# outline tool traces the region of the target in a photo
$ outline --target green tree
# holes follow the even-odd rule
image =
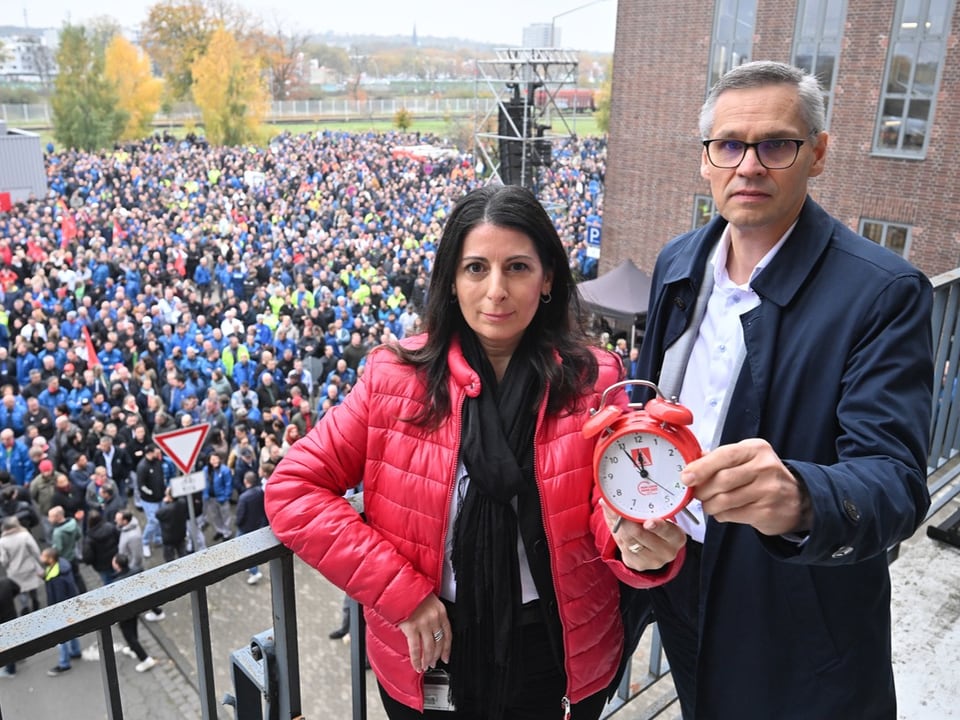
[[[118,22],[110,16],[105,15],[101,15],[90,19],[84,25],[88,38],[91,44],[97,52],[104,52],[111,41],[116,37],[122,35],[122,29]]]
[[[605,79],[597,92],[595,117],[599,131],[604,134],[609,133],[610,116],[612,95],[612,61],[608,66]]]
[[[315,59],[320,67],[326,67],[342,76],[349,75],[352,71],[352,64],[347,50],[341,47],[337,47],[323,44],[317,45],[306,45],[304,54]]]
[[[103,51],[98,51],[85,29],[80,26],[65,25],[60,35],[60,46],[55,59],[59,70],[55,83],[55,91],[51,100],[55,139],[64,146],[91,151],[108,147],[119,139],[127,121],[127,114],[120,108],[116,87],[105,76]]]
[[[254,42],[253,37],[262,34],[259,20],[233,0],[160,0],[148,8],[147,18],[141,28],[141,45],[155,63],[166,82],[165,86],[170,102],[189,98],[193,85],[192,69],[196,60],[207,51],[214,29],[224,27],[242,44]]]
[[[192,65],[206,50],[214,25],[214,20],[202,0],[163,0],[149,7],[147,18],[142,26],[141,43],[144,49],[156,64],[166,82],[166,88],[171,100],[176,101],[188,97],[193,84]]]
[[[128,118],[121,139],[140,139],[150,134],[153,119],[159,109],[164,82],[152,75],[150,58],[121,35],[115,35],[106,48],[105,57],[105,72],[107,79],[115,86],[119,99],[119,107],[128,114]]]
[[[221,27],[213,32],[206,52],[194,63],[191,72],[194,79],[193,98],[201,112],[207,139],[214,144],[237,145],[257,141],[261,134],[261,124],[266,114],[269,94],[262,76],[260,64],[256,57],[245,51],[230,32]]]
[[[393,121],[395,126],[401,131],[406,132],[411,127],[413,120],[412,113],[405,107],[400,107],[394,115]]]

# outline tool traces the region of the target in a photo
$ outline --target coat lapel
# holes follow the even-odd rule
[[[804,286],[807,278],[820,261],[832,237],[832,219],[808,196],[795,227],[787,241],[770,263],[750,284],[761,298],[761,304],[741,317],[746,351],[746,357],[735,386],[720,439],[721,444],[730,444],[747,438],[762,437],[764,412],[771,397],[776,401],[776,388],[772,386],[782,317]],[[708,519],[706,540],[701,558],[701,618],[709,600],[710,582],[727,535],[733,529],[729,524],[716,522],[712,517]]]

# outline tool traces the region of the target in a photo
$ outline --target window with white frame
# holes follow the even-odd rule
[[[757,0],[718,0],[715,4],[715,15],[708,75],[708,91],[726,71],[750,61],[752,52],[752,43],[755,26]]]
[[[907,259],[910,248],[911,226],[872,219],[861,219],[859,231],[862,235],[887,248],[901,256]]]
[[[826,114],[826,124],[828,129],[832,109],[847,7],[847,0],[799,0],[798,4],[792,63],[818,78],[823,89]]]
[[[950,30],[950,22],[955,0],[898,0],[890,38],[872,150],[878,153],[921,158],[925,155],[934,113],[934,104],[943,70]]]

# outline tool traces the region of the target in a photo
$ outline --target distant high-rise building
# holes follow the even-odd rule
[[[523,30],[522,39],[522,46],[529,48],[541,48],[556,47],[560,46],[560,30],[550,23],[537,23],[526,26]]]
[[[414,24],[412,34],[412,45],[415,47],[419,47],[419,43],[418,38],[416,24]]]

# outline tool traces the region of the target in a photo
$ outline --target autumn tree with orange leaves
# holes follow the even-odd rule
[[[256,55],[246,50],[229,31],[221,27],[212,33],[206,52],[198,58],[191,68],[193,80],[192,92],[194,101],[200,109],[206,137],[211,143],[235,146],[260,139],[261,125],[266,115],[269,97],[260,62]]]
[[[151,133],[153,119],[160,107],[163,84],[162,80],[152,75],[150,58],[121,35],[117,35],[108,44],[105,53],[105,74],[108,81],[116,87],[118,98],[118,106],[128,117],[126,125],[121,135],[122,140],[134,140],[143,138]]]

